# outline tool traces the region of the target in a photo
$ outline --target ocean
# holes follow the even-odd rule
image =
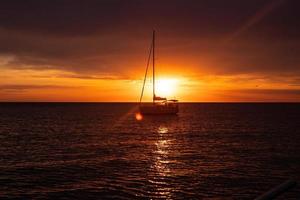
[[[300,199],[300,104],[276,103],[181,103],[178,116],[143,116],[143,120],[137,120],[135,116],[137,104],[131,103],[0,103],[0,199],[11,199],[15,198],[26,199],[253,199],[286,180],[291,179],[298,181],[298,185],[277,199]]]

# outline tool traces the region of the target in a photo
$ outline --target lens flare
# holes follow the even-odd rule
[[[143,118],[142,114],[141,113],[137,113],[136,112],[135,117],[137,121],[141,121]]]

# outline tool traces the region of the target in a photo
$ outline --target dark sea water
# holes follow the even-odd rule
[[[137,104],[77,103],[1,103],[0,108],[0,199],[10,198],[31,199],[253,199],[273,187],[290,178],[297,180],[299,185],[277,199],[300,199],[300,104],[205,104],[181,104],[179,116],[169,116],[145,117],[140,122],[135,119],[134,110]]]

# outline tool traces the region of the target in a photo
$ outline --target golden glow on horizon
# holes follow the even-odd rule
[[[70,72],[55,70],[26,70],[0,69],[0,101],[44,101],[107,102],[137,102],[140,95],[143,81],[141,77],[142,72],[134,74],[125,79],[119,78],[76,78],[77,74]],[[293,83],[293,79],[283,78],[278,80],[267,78],[261,75],[249,75],[245,74],[229,75],[209,75],[186,72],[176,70],[168,72],[159,73],[167,76],[158,76],[156,80],[156,95],[169,98],[178,98],[180,102],[196,102],[194,101],[206,102],[261,101],[288,101],[299,102],[299,94],[293,91],[299,90],[300,86]],[[147,80],[145,87],[143,102],[148,101],[152,101],[152,82]],[[175,74],[181,74],[177,77]]]

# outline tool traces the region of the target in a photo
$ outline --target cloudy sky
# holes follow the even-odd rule
[[[0,6],[0,101],[136,101],[139,97],[153,28],[157,33],[157,77],[163,79],[177,79],[176,88],[173,95],[178,97],[182,101],[300,101],[300,1],[296,0],[166,0],[89,0],[85,1],[73,0],[22,0],[2,0]]]

